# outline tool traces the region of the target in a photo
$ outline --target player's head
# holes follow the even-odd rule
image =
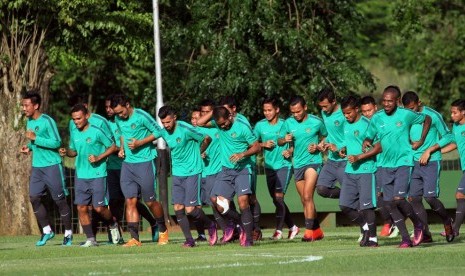
[[[71,112],[71,116],[74,123],[77,129],[81,130],[85,129],[88,124],[89,114],[87,107],[83,104],[77,104],[72,107]]]
[[[191,123],[193,126],[197,126],[197,122],[201,115],[201,111],[199,107],[196,107],[192,110],[191,115]]]
[[[71,107],[73,107],[78,104],[82,104],[88,107],[88,95],[87,95],[83,93],[78,93],[71,95],[68,100],[68,105]]]
[[[214,107],[216,106],[214,101],[210,99],[204,99],[206,100],[202,100],[199,105],[200,107],[200,112],[201,116],[202,116],[213,111]]]
[[[114,95],[112,94],[113,95],[108,95],[105,100],[105,110],[108,118],[113,118],[115,114],[112,108],[111,107],[111,101]]]
[[[301,96],[297,95],[291,98],[289,103],[290,107],[290,112],[295,119],[299,122],[300,122],[306,118],[307,114],[307,107],[305,99]]]
[[[159,117],[164,128],[169,132],[173,132],[176,126],[176,120],[177,118],[175,109],[170,106],[166,105],[162,107],[161,107],[158,112],[158,117]]]
[[[405,108],[410,109],[417,112],[420,111],[420,107],[421,103],[417,94],[413,91],[408,91],[407,93],[406,91],[402,97],[402,103]]]
[[[223,106],[228,109],[230,113],[234,116],[236,115],[237,109],[238,108],[237,103],[234,97],[230,95],[229,95],[222,97],[219,101],[219,105],[222,106]]]
[[[41,103],[41,97],[37,90],[30,90],[25,93],[22,98],[22,109],[25,116],[29,118],[34,116],[37,112],[38,114]]]
[[[319,91],[318,95],[317,96],[318,105],[322,110],[324,112],[328,114],[331,114],[337,106],[336,97],[336,96],[333,89],[329,87],[326,87]]]
[[[341,100],[341,108],[344,115],[346,119],[349,123],[352,123],[358,120],[360,117],[359,109],[360,101],[359,97],[354,95],[350,95],[345,97]]]
[[[128,119],[132,111],[132,108],[130,104],[129,99],[126,95],[122,94],[115,94],[111,99],[111,105],[110,105],[113,110],[115,116],[117,116],[121,119],[125,120]]]
[[[268,121],[271,121],[278,117],[280,110],[281,101],[276,97],[269,97],[265,99],[264,99],[262,103],[263,112],[265,117]]]
[[[391,115],[396,110],[401,98],[401,92],[399,87],[392,85],[390,85],[385,88],[382,95],[382,102],[384,110],[386,114]]]
[[[371,118],[377,110],[377,107],[375,99],[371,96],[364,96],[360,101],[360,110],[363,116],[364,116],[369,119],[371,119]]]
[[[461,99],[459,99],[452,102],[451,107],[451,118],[454,123],[465,123],[465,100]]]
[[[226,107],[222,106],[218,106],[213,109],[213,117],[215,121],[219,128],[226,130],[230,129],[232,125],[232,115]]]

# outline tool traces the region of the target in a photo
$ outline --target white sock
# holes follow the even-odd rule
[[[65,230],[64,236],[66,237],[72,235],[72,230]]]
[[[368,231],[369,229],[368,225],[369,224],[365,223],[362,228],[364,229],[362,230]]]
[[[369,241],[377,242],[377,237],[369,237]]]
[[[43,233],[46,234],[50,234],[52,231],[51,227],[49,226],[51,225],[46,225],[48,226],[43,227]]]

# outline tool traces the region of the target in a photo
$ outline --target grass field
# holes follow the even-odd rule
[[[281,274],[304,275],[313,274],[336,275],[397,275],[402,274],[419,275],[423,274],[434,275],[457,275],[462,273],[465,268],[465,244],[460,238],[449,244],[438,234],[443,228],[439,225],[432,225],[432,231],[435,242],[408,249],[397,249],[400,238],[390,239],[380,239],[380,248],[360,248],[356,242],[358,229],[354,227],[344,227],[325,229],[325,240],[312,243],[302,243],[300,239],[275,241],[267,240],[272,233],[270,229],[264,232],[265,239],[250,248],[242,248],[236,243],[211,247],[205,242],[194,248],[184,248],[180,246],[183,241],[180,231],[171,231],[170,245],[162,246],[149,242],[150,238],[149,233],[142,234],[143,246],[136,248],[125,248],[113,245],[103,245],[92,248],[81,248],[76,245],[67,248],[60,246],[61,234],[57,236],[43,247],[38,247],[34,245],[38,237],[34,236],[8,237],[0,237],[0,275],[108,275],[133,274],[137,275],[153,273],[164,275],[248,275],[276,275]],[[75,235],[75,245],[84,240],[84,235]]]

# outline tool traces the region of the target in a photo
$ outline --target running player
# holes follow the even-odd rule
[[[276,208],[275,214],[276,218],[276,229],[271,239],[278,240],[283,238],[282,229],[285,222],[289,228],[288,239],[294,239],[299,232],[299,228],[294,223],[288,207],[284,201],[285,194],[292,176],[291,172],[292,168],[292,149],[289,148],[289,144],[278,146],[278,139],[281,128],[285,121],[279,117],[280,107],[280,100],[274,97],[269,97],[264,100],[262,105],[265,118],[256,124],[254,130],[254,134],[258,139],[263,152],[266,177],[268,189],[270,195]]]
[[[423,236],[423,231],[424,227],[419,218],[415,214],[410,204],[405,200],[407,196],[411,169],[413,165],[412,155],[414,150],[420,147],[423,143],[431,124],[431,119],[429,116],[411,111],[398,106],[401,95],[400,89],[396,86],[387,86],[382,95],[382,101],[384,110],[379,111],[372,117],[366,139],[364,140],[362,149],[371,148],[374,139],[379,138],[384,155],[378,168],[380,174],[379,178],[382,182],[383,196],[388,205],[391,216],[402,236],[402,241],[399,247],[404,248],[415,246],[421,243]],[[409,132],[412,125],[423,123],[423,129],[419,140],[410,144],[410,137]],[[414,224],[414,239],[412,244],[405,222],[406,217],[410,218]]]
[[[48,190],[59,210],[65,229],[63,245],[68,246],[72,244],[72,234],[71,211],[65,197],[70,193],[65,186],[62,163],[58,150],[61,144],[61,141],[55,121],[49,116],[40,112],[41,101],[41,97],[38,91],[32,90],[26,93],[22,99],[22,109],[27,119],[26,131],[25,136],[29,140],[28,144],[21,148],[20,152],[27,155],[32,153],[32,168],[29,185],[29,195],[33,210],[39,224],[42,229],[42,236],[35,246],[42,246],[46,244],[48,240],[52,239],[55,235],[51,228],[46,209],[41,201],[47,189]]]
[[[370,122],[367,118],[360,115],[359,110],[359,98],[354,96],[346,96],[341,101],[341,108],[347,122],[344,126],[344,141],[340,147],[340,153],[342,157],[347,157],[348,163],[345,169],[345,176],[342,184],[339,203],[341,209],[350,219],[358,224],[365,231],[359,246],[378,247],[376,232],[375,214],[374,210],[376,206],[375,185],[375,178],[376,164],[374,156],[381,151],[380,143],[376,143],[372,150],[362,152],[362,143],[365,137]]]
[[[158,244],[163,245],[168,243],[168,231],[165,224],[163,209],[161,205],[156,199],[156,174],[154,160],[157,154],[153,142],[156,138],[160,137],[160,128],[154,118],[146,112],[131,105],[126,95],[119,94],[113,96],[111,100],[111,107],[115,114],[115,121],[121,134],[120,144],[121,144],[118,156],[124,159],[121,170],[121,187],[126,200],[126,217],[128,228],[132,238],[122,246],[129,247],[142,245],[139,239],[139,213],[137,209],[137,203],[139,196],[143,199],[157,221],[159,232],[160,230]]]
[[[317,145],[320,143],[319,136],[327,137],[327,132],[322,120],[314,115],[307,114],[307,106],[303,97],[299,96],[294,96],[290,101],[290,111],[292,116],[286,120],[281,129],[278,141],[279,146],[286,144],[293,144],[293,156],[294,176],[296,183],[296,187],[301,199],[303,205],[305,221],[305,232],[302,241],[310,242],[322,239],[324,235],[323,231],[321,230],[314,203],[314,195],[317,178],[323,162],[322,157]]]
[[[318,146],[319,150],[323,152],[328,151],[328,159],[322,168],[318,176],[316,191],[319,195],[326,198],[339,198],[340,188],[336,186],[336,180],[341,185],[345,174],[344,172],[347,162],[346,158],[342,158],[339,154],[336,145],[341,144],[344,139],[344,130],[345,119],[340,106],[337,102],[335,92],[330,88],[324,88],[319,93],[317,97],[318,105],[321,109],[321,113],[328,135],[325,139],[320,142]]]
[[[208,230],[209,234],[209,243],[213,246],[217,241],[217,235],[216,224],[207,217],[201,208],[195,208],[201,206],[200,193],[200,189],[202,166],[201,154],[205,151],[211,141],[210,137],[199,132],[193,127],[185,122],[179,121],[173,108],[169,106],[164,106],[159,109],[158,116],[160,118],[164,128],[161,132],[161,136],[165,140],[171,151],[172,175],[172,200],[177,220],[186,239],[183,245],[185,247],[195,247],[195,242],[191,234],[188,220],[186,214],[194,220],[200,221]]]
[[[101,216],[108,227],[114,244],[118,243],[120,239],[120,235],[118,225],[113,219],[111,212],[107,207],[108,203],[108,194],[106,182],[107,171],[106,164],[106,160],[108,156],[117,151],[117,149],[111,136],[99,127],[90,124],[88,120],[90,115],[86,107],[81,104],[77,104],[71,109],[71,114],[75,127],[71,132],[69,149],[61,148],[59,149],[61,156],[75,157],[76,176],[75,181],[75,203],[77,207],[80,223],[88,240],[80,245],[83,247],[89,247],[98,245],[94,232],[92,230],[91,218],[88,211],[88,205],[93,205],[93,210]]]
[[[440,217],[443,222],[447,241],[451,242],[454,238],[452,227],[452,219],[448,214],[442,202],[438,199],[439,195],[439,178],[441,167],[441,162],[442,156],[439,150],[452,141],[453,137],[440,114],[434,110],[427,106],[422,105],[417,94],[412,91],[408,91],[403,95],[402,100],[404,107],[420,113],[428,115],[432,120],[431,126],[423,145],[414,151],[414,167],[412,172],[409,193],[409,200],[415,212],[419,217],[425,226],[425,231],[422,242],[432,242],[432,236],[429,230],[428,225],[427,214],[422,202],[423,198]],[[422,126],[418,124],[414,124],[410,130],[411,141],[418,141]]]

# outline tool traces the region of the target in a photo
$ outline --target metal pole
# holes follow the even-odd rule
[[[169,224],[171,224],[169,213],[168,198],[168,185],[167,181],[168,167],[168,154],[165,141],[161,138],[157,140],[157,151],[158,155],[157,162],[158,179],[159,187],[159,200],[163,207],[165,221]],[[154,39],[155,72],[156,86],[156,93],[157,97],[156,104],[156,118],[159,125],[162,126],[161,121],[158,115],[158,110],[164,105],[163,100],[162,86],[161,67],[160,42],[159,29],[159,8],[157,0],[152,0],[153,8]]]

